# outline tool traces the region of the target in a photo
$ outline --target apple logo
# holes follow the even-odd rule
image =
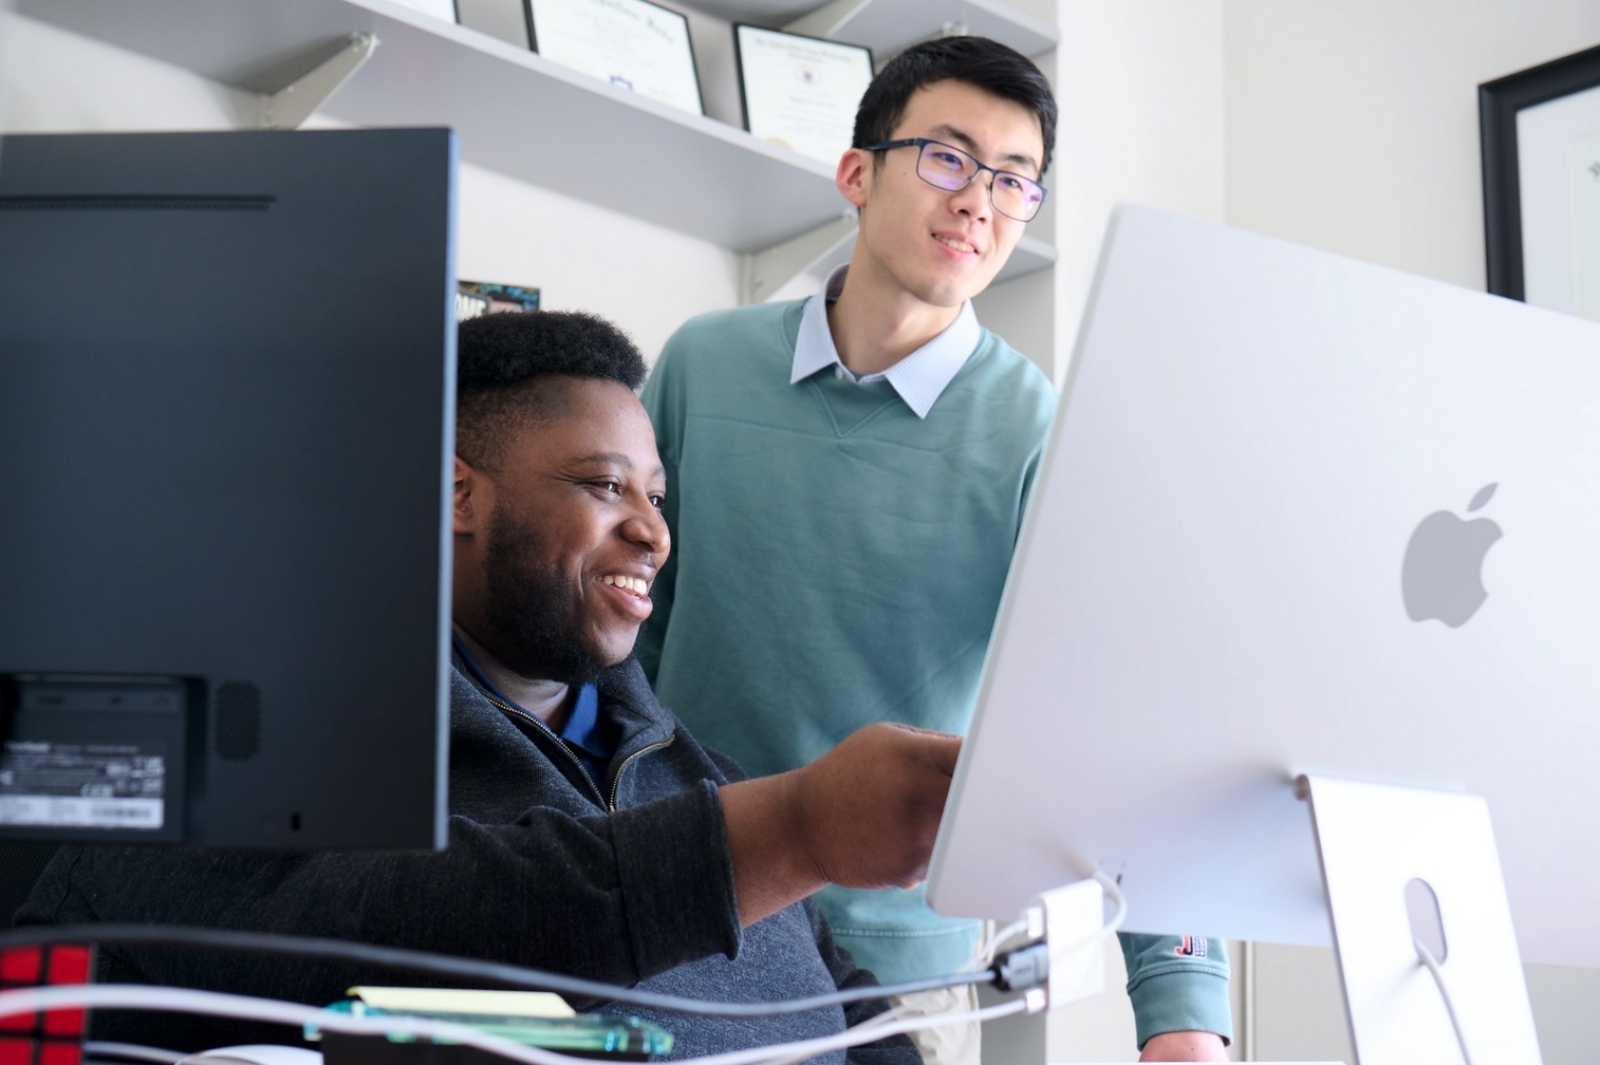
[[[1484,518],[1465,520],[1445,510],[1428,515],[1416,528],[1405,551],[1402,572],[1402,594],[1407,613],[1414,622],[1434,618],[1453,628],[1460,627],[1474,615],[1488,596],[1481,579],[1482,564],[1489,549],[1502,537],[1502,530],[1494,521]],[[1494,494],[1498,484],[1492,483],[1479,490],[1466,509],[1470,514],[1485,506]]]

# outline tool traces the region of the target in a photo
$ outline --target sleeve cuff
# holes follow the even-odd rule
[[[1128,990],[1136,1021],[1138,1047],[1142,1050],[1148,1040],[1158,1034],[1175,1031],[1204,1031],[1218,1034],[1227,1042],[1232,1042],[1232,1019],[1227,975],[1189,968],[1147,975]]]
[[[737,955],[741,938],[730,853],[720,801],[714,784],[703,780],[698,787],[614,816],[613,839],[619,862],[619,889],[628,906],[627,919],[637,971],[643,979],[689,961],[719,952],[731,959]]]

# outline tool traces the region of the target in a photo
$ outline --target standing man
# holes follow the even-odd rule
[[[835,183],[861,218],[852,258],[812,300],[738,308],[693,319],[670,338],[643,395],[672,488],[665,512],[679,550],[655,584],[656,610],[640,637],[639,656],[662,698],[707,741],[759,775],[802,765],[866,722],[890,720],[958,733],[968,726],[991,628],[1057,396],[1043,373],[977,321],[970,300],[994,279],[1044,200],[1057,111],[1048,82],[1030,61],[996,41],[959,37],[925,42],[893,59],[866,90]],[[1220,941],[1184,937],[1123,936],[1143,1060],[1222,1060],[1230,1025],[1227,963]],[[817,897],[839,940],[880,979],[897,981],[955,971],[974,953],[979,926],[934,915],[918,890],[828,889]],[[933,1028],[920,1048],[929,1061],[975,1063],[976,1030]],[[964,1008],[939,991],[904,1005],[930,1012]]]

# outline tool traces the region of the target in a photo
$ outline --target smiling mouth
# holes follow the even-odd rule
[[[934,239],[939,242],[958,251],[975,254],[977,250],[972,244],[952,238],[939,235],[935,235]]]
[[[639,599],[648,599],[649,585],[644,579],[622,575],[606,575],[600,578],[601,583],[611,585]]]

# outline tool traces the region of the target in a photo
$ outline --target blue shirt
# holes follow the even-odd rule
[[[954,322],[938,335],[879,374],[857,374],[844,365],[837,352],[826,315],[827,305],[837,300],[845,282],[848,264],[831,272],[819,294],[806,302],[795,344],[790,381],[793,385],[831,366],[838,377],[865,384],[886,380],[919,419],[925,419],[936,401],[976,349],[984,334],[970,300],[965,301]]]
[[[570,715],[557,736],[576,757],[598,789],[604,794],[606,769],[615,751],[614,742],[600,726],[598,711],[599,705],[597,688],[592,684],[585,684],[578,689]],[[451,632],[452,646],[470,678],[489,695],[530,718],[538,718],[507,695],[486,675],[455,632]]]

